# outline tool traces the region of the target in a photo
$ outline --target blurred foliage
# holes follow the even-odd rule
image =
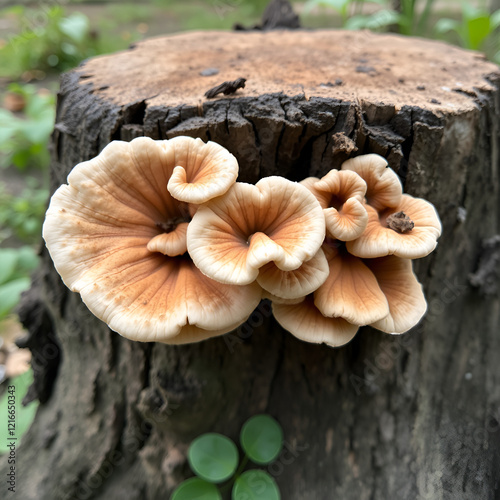
[[[5,170],[14,168],[24,173],[28,171],[32,174],[23,176],[20,192],[16,195],[10,193],[5,183],[0,183],[0,244],[9,244],[17,247],[22,243],[26,245],[19,248],[0,248],[0,321],[13,311],[19,300],[21,293],[30,287],[30,275],[38,263],[38,258],[33,247],[40,242],[41,227],[49,193],[46,187],[49,162],[48,141],[53,128],[55,112],[55,99],[53,93],[45,89],[38,89],[33,85],[23,85],[14,83],[9,85],[4,99],[14,111],[0,108],[0,167]]]
[[[2,264],[0,267],[0,320],[6,317],[18,303],[21,293],[29,288],[30,284],[29,274],[37,267],[39,258],[33,248],[28,246],[15,249],[11,248],[0,248],[0,260]]]
[[[465,2],[462,6],[461,19],[457,20],[448,18],[443,18],[438,21],[435,26],[436,32],[440,35],[450,33],[455,33],[458,37],[458,42],[462,47],[474,50],[484,50],[488,55],[500,65],[500,9],[492,13],[484,9],[475,7]]]
[[[15,83],[8,86],[8,93],[17,96],[22,103],[23,116],[19,116],[5,109],[0,109],[0,167],[5,168],[12,165],[21,170],[32,168],[47,169],[50,160],[47,147],[49,138],[53,128],[55,115],[55,99],[53,94],[45,89],[41,91],[32,85],[22,85]]]
[[[61,72],[77,66],[83,59],[107,52],[111,52],[125,48],[131,41],[130,33],[124,37],[120,37],[110,32],[108,22],[103,18],[103,30],[91,28],[89,18],[83,14],[76,12],[67,15],[64,9],[58,5],[37,9],[33,9],[18,5],[0,12],[2,16],[15,20],[17,25],[16,34],[12,34],[0,49],[0,77],[15,79],[21,78],[27,72],[39,71],[46,72],[51,70]],[[112,25],[116,27],[116,21]]]
[[[49,193],[47,188],[39,186],[39,181],[32,177],[26,178],[26,186],[19,196],[14,196],[7,191],[4,184],[0,184],[0,242],[10,238],[14,238],[18,241],[28,244],[36,244],[40,241],[42,223],[47,203]]]
[[[369,29],[375,31],[384,31],[388,29],[407,35],[422,35],[426,29],[428,20],[435,0],[426,0],[424,7],[420,9],[418,0],[400,0],[400,7],[396,11],[393,0],[307,0],[306,5],[306,12],[310,12],[313,8],[322,7],[331,8],[339,14],[341,18],[342,26],[347,29]]]
[[[307,0],[305,6],[305,12],[309,13],[318,8],[327,8],[337,13],[340,17],[342,27],[355,30],[362,29],[369,29],[373,31],[391,31],[410,36],[422,36],[437,37],[469,49],[484,51],[490,59],[500,64],[500,10],[490,13],[485,6],[479,7],[467,2],[462,2],[458,12],[451,11],[450,14],[458,14],[456,19],[446,17],[436,20],[435,6],[435,0],[399,0],[399,9],[394,9],[394,0]]]

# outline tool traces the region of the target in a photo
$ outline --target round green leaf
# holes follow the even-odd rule
[[[277,485],[273,478],[266,472],[261,470],[250,470],[243,473],[235,482],[232,492],[232,500],[280,500],[281,496]]]
[[[2,248],[0,251],[0,259],[1,263],[0,270],[0,284],[7,282],[15,272],[18,262],[18,251],[12,248]]]
[[[193,441],[188,452],[188,459],[191,467],[195,474],[207,481],[214,483],[220,483],[230,478],[234,473],[238,464],[238,451],[235,444],[228,438],[220,434],[214,433],[208,433],[200,436]]]
[[[170,500],[221,500],[222,498],[219,491],[215,485],[196,477],[187,480],[180,484],[173,493]]]
[[[31,283],[30,279],[26,277],[22,277],[6,283],[0,286],[0,318],[7,316],[12,309],[18,304],[22,292],[28,290]]]
[[[250,418],[244,425],[241,431],[240,440],[243,449],[249,458],[255,463],[261,465],[267,464],[275,460],[281,451],[283,443],[283,432],[281,427],[275,419],[268,415],[262,414]]]

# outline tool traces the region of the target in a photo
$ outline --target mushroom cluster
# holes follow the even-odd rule
[[[337,346],[344,344],[353,338],[360,326],[369,325],[384,332],[394,334],[404,333],[417,324],[425,312],[427,307],[422,288],[412,270],[412,259],[426,256],[436,247],[441,231],[441,224],[435,208],[427,201],[403,193],[399,178],[382,157],[373,153],[344,161],[341,170],[332,170],[321,179],[309,178],[301,182],[316,196],[325,212],[326,236],[322,249],[328,261],[329,271],[327,279],[314,292],[297,302],[275,297],[273,307],[274,316],[282,326],[301,339]]]
[[[320,179],[309,178],[298,183],[276,176],[263,178],[254,185],[237,182],[238,166],[235,157],[218,144],[185,137],[157,141],[143,137],[128,142],[113,141],[95,158],[77,165],[52,197],[43,228],[43,236],[56,268],[68,288],[79,293],[87,307],[114,330],[131,340],[163,342],[173,344],[194,342],[226,333],[245,322],[263,297],[272,300],[275,319],[292,334],[304,340],[338,346],[351,340],[360,326],[369,325],[389,333],[404,333],[418,322],[427,308],[421,286],[412,271],[412,259],[423,257],[434,249],[442,228],[434,207],[429,202],[403,194],[399,178],[382,157],[373,154],[352,158]]]

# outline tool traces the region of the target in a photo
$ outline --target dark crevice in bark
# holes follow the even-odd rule
[[[34,285],[29,291],[24,293],[18,311],[19,318],[24,327],[29,331],[27,335],[17,340],[16,344],[21,348],[30,348],[32,356],[31,363],[35,380],[22,401],[24,406],[37,398],[42,404],[47,402],[51,394],[61,360],[61,349],[56,337],[54,325],[51,317],[40,296],[39,288]]]

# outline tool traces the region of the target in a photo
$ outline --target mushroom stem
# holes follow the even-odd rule
[[[401,233],[410,232],[414,227],[414,222],[402,211],[401,211],[388,216],[386,220],[387,227],[397,232]]]

